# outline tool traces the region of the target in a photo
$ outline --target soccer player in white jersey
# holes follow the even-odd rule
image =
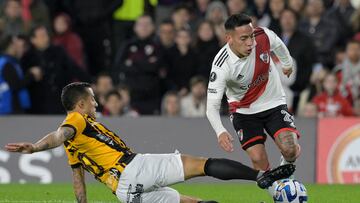
[[[268,170],[270,167],[265,147],[266,133],[272,137],[279,149],[282,155],[282,164],[295,162],[300,153],[300,147],[297,141],[299,134],[294,123],[294,118],[288,111],[286,104],[285,94],[280,81],[279,74],[285,74],[289,77],[292,72],[293,62],[288,50],[279,37],[269,29],[260,27],[254,28],[251,23],[251,19],[246,14],[237,14],[229,17],[225,23],[227,43],[218,53],[215,57],[213,62],[209,80],[207,100],[207,116],[217,136],[219,145],[227,152],[233,151],[233,138],[224,127],[221,121],[219,111],[223,95],[225,92],[229,105],[230,117],[243,149],[247,152],[252,162],[255,169],[264,170]],[[279,59],[282,65],[282,73],[278,72],[271,58],[271,53],[274,53]]]

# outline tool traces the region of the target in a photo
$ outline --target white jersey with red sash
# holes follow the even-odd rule
[[[240,58],[233,53],[228,44],[223,47],[215,57],[212,66],[209,81],[207,99],[208,97],[207,111],[207,115],[211,124],[217,133],[226,130],[218,124],[220,120],[219,115],[212,115],[217,107],[225,91],[229,106],[230,112],[236,112],[244,114],[253,114],[273,108],[286,103],[286,99],[284,91],[281,84],[279,74],[271,58],[271,53],[273,50],[280,60],[284,67],[292,67],[292,59],[286,47],[278,36],[273,32],[266,28],[255,28],[255,44],[250,55],[246,57]]]

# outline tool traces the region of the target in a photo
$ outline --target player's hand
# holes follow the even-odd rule
[[[232,143],[234,140],[232,136],[227,132],[222,132],[218,137],[218,142],[222,149],[228,152],[232,152],[234,151],[233,147],[233,143]]]
[[[291,68],[285,67],[287,68],[282,68],[283,74],[287,76],[289,78],[293,71],[293,68],[289,67]]]
[[[17,152],[29,154],[34,152],[35,146],[34,148],[34,144],[30,143],[10,143],[5,146],[5,149],[10,152]]]

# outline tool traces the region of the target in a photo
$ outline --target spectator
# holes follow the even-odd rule
[[[4,25],[3,32],[2,30],[2,35],[7,36],[13,36],[26,33],[26,26],[22,18],[21,13],[21,9],[22,9],[20,0],[6,0],[4,4],[4,13],[2,17],[1,15],[1,21],[3,21]]]
[[[335,75],[333,74],[328,74],[325,78],[323,84],[324,91],[318,95],[314,97],[312,101],[316,104],[318,109],[318,113],[320,117],[328,117],[349,116],[353,116],[353,110],[350,103],[337,91],[337,79]]]
[[[305,0],[289,0],[288,3],[289,10],[290,9],[294,10],[297,14],[297,15],[302,16],[304,15],[304,12],[306,4]]]
[[[206,113],[206,95],[207,83],[206,79],[201,76],[194,76],[190,81],[190,85],[191,91],[188,95],[181,99],[181,115],[184,117],[205,117]]]
[[[191,12],[189,7],[184,4],[181,4],[177,6],[173,10],[171,18],[174,24],[175,28],[175,30],[187,29],[191,30],[190,21]]]
[[[323,82],[325,77],[329,72],[329,70],[328,69],[324,69],[320,64],[316,64],[313,68],[310,78],[310,82],[308,97],[306,100],[306,101],[310,101],[313,97],[319,94],[324,91],[323,86]]]
[[[129,88],[125,85],[118,85],[116,89],[120,95],[122,99],[124,105],[123,110],[123,114],[132,117],[138,117],[139,115],[139,113],[134,110],[133,109],[130,104],[131,104],[130,92]]]
[[[173,91],[169,91],[171,92],[168,92],[164,95],[161,106],[162,106],[161,115],[164,116],[171,117],[175,117],[180,116],[180,101],[179,97],[177,93]]]
[[[215,30],[215,34],[217,37],[219,41],[221,46],[225,44],[226,43],[225,34],[225,30],[224,25],[226,18],[227,20],[228,14],[226,8],[226,7],[222,2],[218,1],[213,1],[208,7],[205,19],[213,24]]]
[[[126,43],[119,51],[116,57],[112,74],[114,76],[114,80],[116,84],[122,83],[127,85],[131,90],[131,100],[133,108],[141,114],[158,114],[160,107],[160,71],[162,67],[161,56],[161,50],[153,38],[154,32],[154,25],[150,16],[144,15],[137,19],[134,29],[137,37]]]
[[[47,27],[48,29],[50,26],[50,19],[49,10],[47,6],[44,2],[43,0],[21,0],[22,8],[22,17],[24,22],[28,29],[34,26],[39,25],[43,25]]]
[[[113,87],[113,82],[111,77],[108,73],[102,72],[103,73],[99,73],[96,79],[94,86],[94,91],[97,101],[99,101],[98,106],[99,104],[98,108],[101,112],[105,104],[105,98],[106,94],[112,90],[114,86]]]
[[[124,104],[122,100],[121,95],[115,90],[108,92],[105,96],[105,101],[104,106],[102,111],[102,115],[105,116],[121,116],[123,113]]]
[[[55,17],[53,26],[54,26],[55,35],[53,39],[53,41],[54,45],[58,45],[63,47],[75,63],[85,71],[86,71],[85,60],[84,62],[83,44],[81,39],[76,33],[71,30],[71,21],[70,17],[66,14],[65,13],[61,13]]]
[[[12,36],[8,36],[3,39],[0,43],[0,87],[0,115],[9,114],[17,114],[24,113],[30,106],[30,99],[29,94],[26,88],[32,80],[36,79],[30,71],[28,75],[24,75],[18,61],[18,56],[21,56],[23,49],[19,47],[21,47],[21,39]],[[34,68],[32,71],[36,71]]]
[[[305,118],[317,118],[318,115],[317,108],[316,104],[312,103],[313,102],[310,102],[306,103],[302,110],[300,112],[299,116]]]
[[[268,27],[271,21],[269,13],[270,13],[269,9],[268,2],[267,0],[256,0],[254,1],[255,7],[254,5],[252,13],[254,13],[257,19],[257,22],[258,26],[264,27]]]
[[[309,86],[310,76],[311,76],[312,68],[316,61],[316,51],[312,39],[308,37],[297,29],[297,21],[298,17],[294,11],[290,9],[286,9],[281,12],[280,19],[281,30],[281,34],[279,35],[284,43],[288,48],[291,55],[296,61],[296,66],[298,70],[296,73],[295,81],[291,84],[290,89],[292,91],[293,99],[292,103],[288,105],[293,107],[293,112],[297,112],[298,102],[302,91]]]
[[[127,40],[131,39],[134,34],[133,29],[135,22],[139,17],[145,15],[145,14],[149,15],[153,17],[154,12],[154,8],[157,4],[157,0],[122,0],[120,5],[116,9],[113,14],[113,34],[115,49],[117,52],[117,48]]]
[[[356,98],[360,97],[360,42],[353,40],[352,40],[347,43],[346,49],[346,53],[344,61],[339,66],[335,67],[335,71],[339,70],[337,72],[340,84],[340,89],[341,93],[344,97],[348,98],[350,102],[354,101]]]
[[[182,0],[158,0],[158,3],[156,7],[155,12],[156,25],[158,25],[165,19],[166,19],[170,18],[175,6],[184,1]]]
[[[168,74],[167,78],[169,82],[168,89],[175,90],[179,91],[180,96],[185,96],[188,92],[188,85],[191,78],[196,74],[197,68],[197,57],[194,51],[191,46],[191,36],[190,31],[184,29],[177,31],[175,40],[176,44],[173,48],[169,50],[166,56],[167,60],[168,68]]]
[[[351,25],[351,17],[353,14],[355,10],[350,1],[351,0],[334,0],[333,6],[325,12],[324,17],[324,18],[329,19],[336,24],[337,28],[339,32],[339,45],[346,43],[346,40],[351,37],[353,33]]]
[[[250,12],[249,8],[248,7],[247,0],[227,0],[226,2],[228,12],[229,10],[229,15],[232,15],[241,13],[245,13],[249,14]]]
[[[207,78],[210,72],[213,59],[219,50],[220,49],[219,42],[215,34],[214,28],[213,28],[212,24],[208,21],[204,21],[199,24],[199,25],[197,30],[194,49],[197,56],[197,61],[198,59],[197,66],[197,74],[198,74]]]
[[[206,12],[211,0],[196,0],[196,9],[195,14],[198,20],[201,20],[205,18]]]
[[[276,33],[278,35],[280,35],[281,32],[280,19],[281,14],[285,7],[285,0],[271,0],[269,1],[270,13],[270,20],[269,29],[270,29]]]
[[[106,1],[102,0],[72,0],[70,1],[65,1],[65,11],[70,15],[74,25],[72,27],[80,36],[83,42],[86,59],[87,69],[92,75],[96,75],[101,72],[110,68],[112,63],[112,57],[113,53],[111,49],[116,48],[111,46],[111,31],[112,33],[111,24],[111,18],[115,10],[121,5],[123,1],[117,0],[110,0]]]
[[[173,23],[169,20],[164,20],[164,21],[160,23],[158,30],[158,38],[160,46],[164,51],[166,51],[174,45],[175,37],[175,28]]]
[[[62,105],[58,99],[60,96],[62,88],[67,84],[75,80],[88,81],[90,80],[89,76],[80,69],[71,59],[66,53],[63,48],[51,44],[48,31],[44,26],[40,25],[33,28],[30,32],[31,47],[25,54],[21,61],[23,67],[26,72],[31,71],[33,67],[37,67],[41,70],[39,74],[41,79],[35,81],[30,84],[29,89],[32,105],[30,109],[30,113],[37,114],[59,114],[64,113]]]
[[[322,0],[309,0],[306,8],[307,18],[300,23],[300,30],[309,35],[312,39],[316,48],[317,54],[317,60],[325,66],[325,67],[332,68],[334,63],[334,48],[338,40],[338,36],[336,26],[334,23],[324,18],[324,14],[325,8]]]

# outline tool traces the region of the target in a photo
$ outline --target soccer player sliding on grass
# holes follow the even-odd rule
[[[195,157],[178,153],[166,154],[144,154],[134,153],[123,141],[120,137],[95,120],[95,116],[97,104],[95,100],[93,91],[88,83],[75,82],[70,84],[63,88],[61,99],[67,112],[67,116],[64,121],[56,131],[50,133],[36,143],[9,143],[4,147],[11,152],[32,153],[57,147],[63,144],[73,171],[73,184],[77,202],[87,202],[84,175],[84,169],[94,175],[96,179],[108,186],[121,202],[132,203],[138,202],[149,203],[215,203],[215,201],[203,201],[197,198],[181,195],[175,190],[166,186],[199,176],[211,176],[222,180],[239,179],[257,181],[259,188],[267,188],[276,180],[289,177],[295,170],[295,166],[291,164],[284,165],[266,172],[255,170],[238,162],[225,159]]]

